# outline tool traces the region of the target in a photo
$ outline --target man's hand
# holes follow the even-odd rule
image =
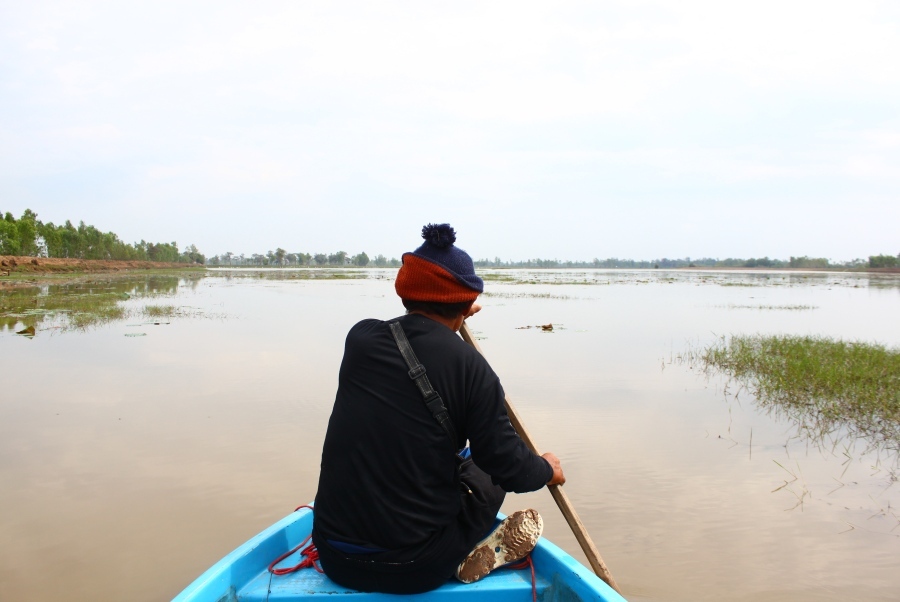
[[[551,466],[553,470],[553,475],[550,481],[547,482],[547,485],[561,485],[565,483],[566,479],[563,472],[559,458],[550,452],[546,452],[542,456]]]
[[[469,311],[464,315],[464,319],[467,318],[471,317],[482,309],[482,305],[481,305],[477,303],[473,303],[471,306]]]

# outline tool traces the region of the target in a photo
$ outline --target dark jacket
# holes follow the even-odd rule
[[[446,326],[415,313],[398,318],[419,360],[426,368],[430,382],[443,398],[460,439],[453,443],[426,407],[385,321],[370,319],[354,325],[347,337],[336,398],[325,439],[315,510],[316,529],[323,537],[357,545],[392,550],[416,546],[455,521],[460,506],[455,454],[468,440],[474,462],[506,491],[525,492],[540,489],[553,475],[548,462],[531,452],[512,428],[504,404],[504,393],[498,378],[481,355]]]

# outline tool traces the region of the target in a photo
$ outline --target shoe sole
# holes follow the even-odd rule
[[[529,509],[517,511],[508,517],[487,537],[476,545],[474,550],[464,559],[457,569],[457,578],[464,583],[474,583],[499,567],[522,559],[533,550],[542,532],[542,519],[536,510]]]

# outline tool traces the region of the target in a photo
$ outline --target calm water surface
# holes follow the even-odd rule
[[[758,409],[751,394],[678,359],[679,355],[730,334],[811,334],[900,346],[900,282],[895,279],[840,274],[576,271],[488,271],[484,310],[469,323],[540,447],[559,454],[568,476],[567,491],[608,566],[630,600],[896,600],[900,589],[900,496],[896,458],[838,438],[825,447],[799,438],[791,422]],[[67,328],[66,314],[17,314],[0,324],[0,600],[167,600],[231,549],[315,495],[321,444],[333,399],[345,333],[360,318],[393,318],[403,310],[393,291],[393,271],[345,272],[337,279],[284,270],[257,273],[218,271],[204,277],[93,281],[92,290],[130,294],[119,302],[127,317],[79,329]],[[547,492],[508,497],[505,512],[534,505],[545,518],[545,535],[581,560],[581,552]],[[68,290],[55,284],[27,292],[35,301]],[[32,339],[14,333],[37,318],[37,333]],[[161,318],[141,311],[147,306],[164,306]]]

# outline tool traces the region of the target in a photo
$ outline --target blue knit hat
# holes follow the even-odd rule
[[[482,279],[475,274],[474,264],[470,256],[464,251],[454,246],[456,239],[456,233],[450,225],[446,224],[428,224],[422,228],[422,237],[426,241],[413,252],[403,254],[403,265],[400,269],[395,286],[401,298],[424,301],[433,301],[449,303],[473,300],[484,290]],[[429,263],[423,265],[419,260],[423,260]]]

